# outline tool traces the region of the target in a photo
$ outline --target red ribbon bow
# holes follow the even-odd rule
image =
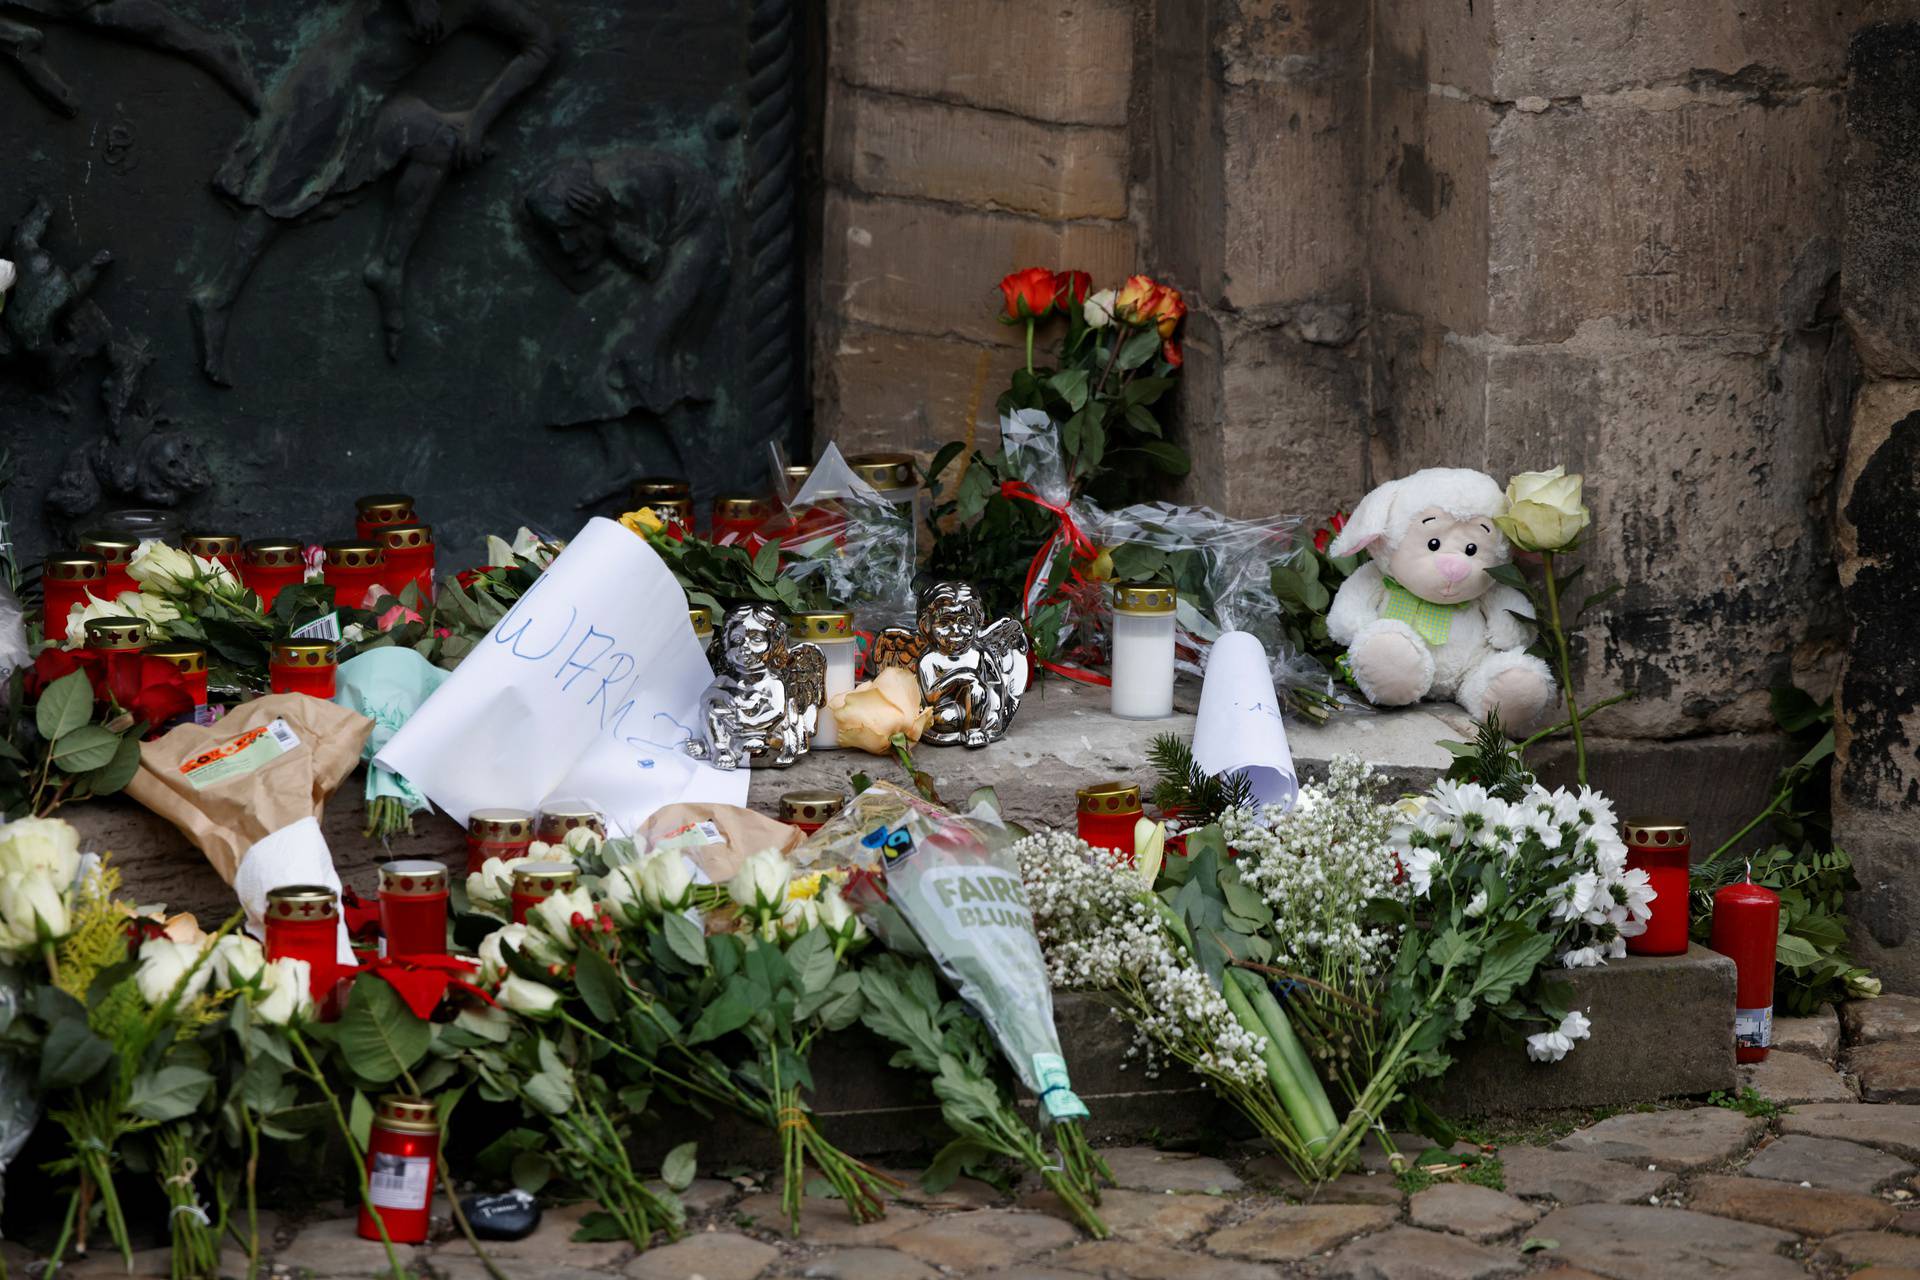
[[[477,997],[488,1005],[495,1003],[489,994],[462,976],[477,973],[477,963],[441,953],[412,955],[382,957],[360,966],[350,973],[373,973],[386,980],[413,1013],[422,1020],[428,1020],[451,986]]]
[[[1064,543],[1070,550],[1068,570],[1072,581],[1085,583],[1087,579],[1074,564],[1074,560],[1091,561],[1099,558],[1099,549],[1076,524],[1068,505],[1049,502],[1037,493],[1028,482],[1020,480],[1004,480],[999,490],[1004,497],[1030,502],[1054,514],[1058,521],[1058,528],[1034,556],[1025,579],[1022,597],[1023,617],[1030,620],[1034,606],[1044,602],[1037,599],[1035,588],[1042,572],[1052,560],[1056,545]],[[1111,686],[1111,677],[1087,669],[1043,660],[1036,660],[1040,666],[1073,680],[1102,687]]]

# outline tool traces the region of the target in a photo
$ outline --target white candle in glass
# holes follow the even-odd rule
[[[814,749],[833,749],[838,747],[837,723],[827,702],[837,695],[849,691],[855,686],[858,648],[850,611],[808,611],[793,616],[792,623],[793,639],[818,645],[825,658],[825,698],[820,708],[811,745]]]
[[[1173,714],[1176,592],[1171,585],[1157,584],[1117,584],[1113,590],[1113,610],[1111,710],[1118,717],[1134,719],[1161,719]]]

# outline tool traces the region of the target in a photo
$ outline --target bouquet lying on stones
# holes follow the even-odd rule
[[[1027,893],[1055,985],[1100,993],[1134,1027],[1150,1073],[1171,1062],[1186,1067],[1240,1109],[1304,1181],[1321,1182],[1346,1171],[1371,1130],[1387,1145],[1384,1115],[1420,1080],[1440,1076],[1469,1025],[1519,1041],[1534,1061],[1558,1061],[1590,1032],[1567,983],[1550,979],[1551,968],[1593,966],[1624,954],[1624,939],[1644,930],[1652,895],[1643,872],[1628,870],[1610,806],[1598,793],[1525,787],[1506,800],[1477,785],[1441,781],[1419,797],[1383,804],[1369,766],[1342,757],[1325,784],[1306,787],[1292,810],[1229,808],[1217,822],[1185,834],[1186,857],[1162,859],[1157,841],[1146,841],[1130,867],[1063,833],[1035,834],[1016,846]]]

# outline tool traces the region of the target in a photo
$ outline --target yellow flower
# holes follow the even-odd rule
[[[642,536],[663,531],[666,523],[650,508],[643,507],[620,516],[620,523],[629,530]]]
[[[1103,548],[1087,568],[1086,575],[1089,580],[1096,582],[1103,582],[1109,580],[1113,574],[1112,548]]]
[[[918,742],[931,720],[932,710],[925,706],[917,678],[902,667],[887,666],[873,679],[828,700],[828,711],[835,719],[840,747],[882,755],[890,753],[893,735],[903,733],[910,742]]]
[[[809,900],[818,897],[823,885],[823,876],[820,872],[809,875],[798,877],[790,882],[788,890],[789,899]]]

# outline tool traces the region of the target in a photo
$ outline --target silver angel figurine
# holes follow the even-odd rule
[[[765,757],[772,766],[787,766],[808,752],[825,692],[825,657],[813,643],[788,643],[788,627],[778,611],[769,605],[757,604],[734,607],[725,614],[716,646],[714,679],[703,696],[699,733],[690,738],[684,748],[694,759],[708,759],[715,768],[732,770],[748,759]]]
[[[875,640],[875,665],[896,665],[914,671],[933,718],[922,740],[935,745],[963,745],[977,749],[1004,736],[1029,682],[1029,640],[1019,619],[1007,617],[986,626],[984,607],[973,587],[961,582],[939,582],[924,593],[919,602],[916,631],[889,627]]]

